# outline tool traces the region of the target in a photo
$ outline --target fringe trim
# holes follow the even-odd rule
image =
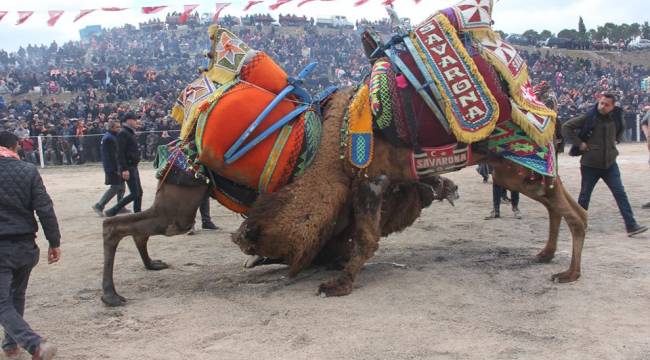
[[[172,111],[172,115],[178,122],[178,118],[174,114],[179,114],[179,112],[183,114],[183,119],[188,119],[183,121],[182,120],[182,125],[180,137],[182,140],[186,140],[194,129],[197,120],[200,113],[206,110],[213,102],[218,101],[221,96],[230,88],[238,82],[236,81],[232,81],[219,87],[207,98],[199,104],[197,103],[192,104],[189,110],[190,111],[189,116],[185,117],[185,111],[187,110],[180,106],[176,105]]]
[[[479,130],[472,132],[464,130],[459,124],[451,105],[450,99],[445,99],[443,106],[445,114],[448,120],[452,119],[455,121],[449,121],[452,131],[456,138],[461,142],[469,144],[485,139],[490,135],[496,126],[500,110],[498,103],[492,94],[484,79],[457,34],[455,28],[443,14],[438,14],[433,17],[432,21],[436,21],[442,28],[455,50],[459,55],[475,79],[479,86],[483,88],[486,96],[483,100],[491,104],[494,110],[492,117],[484,127]],[[446,94],[439,80],[435,75],[428,61],[424,61],[426,67],[432,76],[439,91],[442,96],[446,98]],[[420,44],[420,41],[414,33],[410,33],[415,47],[422,59],[427,59]]]
[[[522,111],[518,109],[518,104],[512,104],[512,121],[517,125],[536,143],[541,147],[546,147],[548,144],[553,142],[555,132],[556,118],[549,116],[543,116],[546,117],[550,117],[550,124],[541,132],[536,126],[532,124],[526,115]]]

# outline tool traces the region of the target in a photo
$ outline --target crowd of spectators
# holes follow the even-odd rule
[[[617,97],[620,105],[625,111],[626,126],[628,130],[628,140],[636,139],[636,121],[637,115],[642,115],[650,109],[650,92],[642,87],[642,80],[650,76],[650,68],[632,64],[608,62],[604,63],[582,58],[575,58],[538,51],[530,53],[522,51],[522,55],[529,65],[529,73],[534,83],[545,81],[551,85],[558,100],[558,113],[560,121],[565,121],[586,111],[596,103],[596,96],[604,92],[614,93]]]
[[[98,144],[109,119],[117,119],[130,110],[142,115],[141,142],[144,159],[152,159],[157,144],[167,141],[178,133],[178,127],[168,114],[181,89],[196,77],[199,69],[208,63],[203,53],[208,49],[207,26],[196,13],[181,27],[174,20],[181,14],[169,14],[165,20],[154,20],[141,24],[138,29],[130,25],[106,30],[87,41],[68,42],[61,46],[53,43],[49,46],[28,46],[12,53],[0,50],[0,127],[14,131],[25,141],[23,147],[26,159],[37,162],[37,137],[42,135],[46,164],[71,164],[98,160]],[[290,74],[296,74],[311,61],[318,61],[320,65],[307,82],[307,87],[315,92],[329,85],[350,85],[358,82],[369,67],[362,50],[357,32],[353,30],[324,30],[309,25],[288,31],[283,27],[265,26],[274,20],[267,14],[242,17],[241,22],[252,26],[233,26],[234,31],[251,47],[265,51]],[[618,92],[622,103],[634,116],[650,103],[649,93],[640,88],[642,78],[650,76],[650,69],[628,64],[605,63],[533,52],[523,52],[534,83],[544,80],[552,84],[559,99],[560,119],[565,120],[583,111],[594,103],[594,95],[604,90]],[[306,18],[283,16],[283,21],[307,22]],[[240,23],[238,18],[227,18],[228,23]],[[372,24],[380,27],[388,23],[380,21]],[[363,20],[358,25],[369,24]]]

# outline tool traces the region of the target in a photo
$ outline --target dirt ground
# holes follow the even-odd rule
[[[212,217],[221,230],[171,238],[155,237],[150,242],[152,257],[168,261],[173,268],[155,273],[144,269],[131,239],[124,240],[118,250],[115,275],[118,291],[130,301],[124,308],[106,308],[100,300],[102,258],[101,221],[89,208],[104,190],[102,168],[93,166],[42,169],[43,178],[55,204],[63,234],[63,257],[61,263],[47,266],[43,250],[41,263],[34,271],[28,294],[27,317],[34,328],[60,347],[60,359],[518,359],[650,359],[650,236],[628,238],[611,193],[601,182],[593,193],[581,280],[571,284],[554,284],[550,274],[568,269],[570,258],[570,237],[566,225],[562,226],[558,253],[551,264],[541,265],[530,261],[545,243],[548,225],[544,207],[526,198],[521,199],[522,220],[513,219],[507,205],[502,205],[503,220],[483,221],[491,206],[491,186],[483,183],[474,168],[448,175],[459,185],[461,198],[455,208],[443,203],[434,203],[414,225],[402,233],[381,240],[380,249],[361,274],[351,296],[323,299],[314,294],[319,283],[337,274],[319,267],[307,270],[294,279],[287,279],[285,267],[277,265],[246,270],[241,267],[245,257],[230,240],[230,233],[238,227],[240,218],[212,202]],[[641,204],[650,200],[648,158],[644,145],[621,145],[620,167],[639,223],[650,225],[650,210],[641,210]],[[577,159],[562,156],[560,170],[569,192],[577,196],[580,178]],[[150,204],[156,187],[150,164],[143,164],[141,174],[145,191],[144,204]]]

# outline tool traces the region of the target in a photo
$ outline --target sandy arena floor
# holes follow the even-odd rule
[[[124,308],[107,308],[99,301],[102,269],[101,219],[89,209],[104,190],[102,169],[97,166],[42,169],[43,178],[55,204],[64,237],[62,262],[48,267],[43,250],[41,263],[34,271],[28,294],[27,318],[34,328],[60,347],[60,359],[519,359],[650,359],[650,235],[628,238],[611,193],[601,181],[592,198],[589,227],[583,257],[582,277],[576,284],[556,284],[550,281],[551,274],[567,269],[570,258],[570,234],[563,223],[557,256],[551,264],[541,265],[530,261],[546,241],[548,223],[544,207],[522,197],[523,220],[513,219],[507,205],[502,205],[503,220],[485,221],[491,205],[491,186],[483,184],[473,168],[449,175],[459,186],[461,198],[455,207],[435,202],[409,230],[382,240],[380,249],[358,278],[354,292],[348,297],[323,299],[314,295],[318,284],[337,273],[320,268],[307,270],[294,279],[287,279],[283,265],[243,270],[244,256],[230,240],[230,233],[238,227],[240,218],[212,202],[212,218],[223,230],[171,238],[155,237],[150,242],[152,257],[167,261],[173,268],[159,272],[145,271],[131,239],[124,240],[118,250],[115,275],[117,290],[130,301]],[[650,201],[648,155],[644,145],[624,145],[619,162],[625,184],[639,222],[650,226],[650,210],[641,210],[641,204]],[[571,194],[577,197],[580,179],[577,159],[562,156],[560,171]],[[150,164],[143,164],[141,172],[145,194],[144,205],[150,204],[156,187]]]

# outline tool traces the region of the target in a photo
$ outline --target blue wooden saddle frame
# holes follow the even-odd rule
[[[313,61],[305,67],[296,77],[290,77],[287,81],[289,85],[282,90],[266,107],[227,151],[224,156],[224,160],[226,164],[231,164],[247,153],[254,147],[277,130],[310,108],[315,108],[320,113],[320,108],[319,103],[337,90],[337,87],[331,86],[320,93],[314,98],[301,86],[305,78],[311,73],[318,63]],[[260,134],[244,145],[244,142],[249,138],[252,133],[277,105],[290,94],[293,94],[299,98],[302,104],[270,126]]]

